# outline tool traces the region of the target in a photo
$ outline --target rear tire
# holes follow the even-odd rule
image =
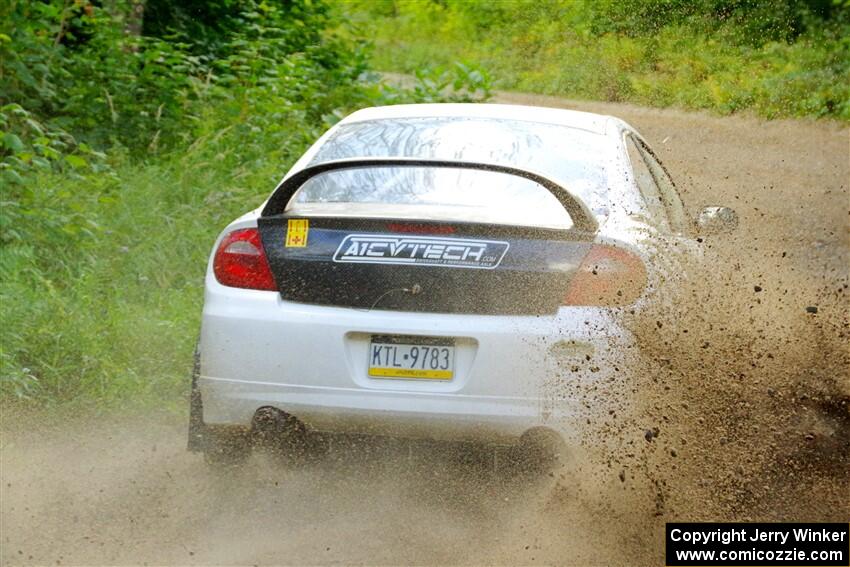
[[[520,473],[530,476],[541,476],[553,472],[565,463],[567,454],[566,445],[560,435],[550,429],[543,427],[535,427],[523,433],[516,448],[515,461]]]
[[[204,460],[211,468],[225,470],[236,468],[244,464],[250,456],[252,449],[250,439],[246,433],[223,430],[207,426],[204,437]]]
[[[273,407],[259,408],[254,417],[253,428],[256,442],[282,464],[298,466],[319,461],[327,452],[327,440],[323,437],[309,432],[302,422],[293,416]]]

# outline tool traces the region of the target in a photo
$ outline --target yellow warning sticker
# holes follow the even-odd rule
[[[307,243],[309,228],[309,219],[289,219],[288,223],[285,243],[285,247],[305,247]]]

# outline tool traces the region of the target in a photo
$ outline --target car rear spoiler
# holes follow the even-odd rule
[[[594,216],[583,202],[563,187],[545,176],[526,170],[502,165],[463,161],[395,157],[391,158],[358,158],[334,160],[320,163],[300,170],[283,180],[275,189],[262,212],[262,217],[282,215],[289,201],[298,189],[309,179],[319,174],[330,171],[344,169],[387,166],[404,167],[418,167],[459,168],[500,172],[525,178],[535,182],[547,189],[559,202],[569,214],[573,222],[573,229],[583,232],[595,233],[598,227]]]

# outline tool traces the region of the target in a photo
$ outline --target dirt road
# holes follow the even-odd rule
[[[830,123],[729,118],[616,104],[576,103],[548,97],[502,94],[497,101],[573,108],[618,115],[637,127],[650,141],[679,184],[689,209],[714,204],[730,204],[742,218],[737,235],[706,240],[708,270],[697,271],[681,288],[677,311],[650,315],[634,322],[654,371],[647,373],[647,401],[638,416],[612,425],[587,444],[611,443],[611,456],[604,466],[577,472],[530,482],[491,471],[487,460],[465,462],[462,449],[388,442],[363,442],[334,445],[326,462],[291,470],[262,458],[231,476],[207,471],[200,457],[185,452],[184,417],[166,414],[82,419],[56,424],[3,412],[0,454],[0,563],[5,564],[301,564],[662,563],[662,524],[673,519],[845,519],[850,516],[845,482],[850,472],[850,442],[847,289],[850,260],[850,137],[847,129]],[[647,442],[646,430],[658,432]]]

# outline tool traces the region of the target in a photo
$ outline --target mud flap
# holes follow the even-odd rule
[[[198,379],[200,371],[200,354],[198,346],[196,346],[193,357],[194,357],[191,381],[191,387],[189,403],[189,414],[188,437],[187,449],[192,452],[204,452],[206,445],[205,432],[206,434],[206,427],[203,421],[203,407],[201,395],[198,385]]]

